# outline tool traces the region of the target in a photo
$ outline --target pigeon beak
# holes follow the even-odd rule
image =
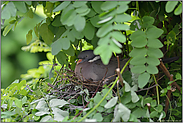
[[[83,62],[82,58],[81,60],[80,58],[77,62],[77,64],[79,64]]]

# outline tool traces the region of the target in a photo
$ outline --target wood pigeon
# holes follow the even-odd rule
[[[112,81],[115,80],[115,71],[118,66],[117,58],[116,57],[112,57],[109,62],[108,65],[104,65],[101,60],[100,56],[94,55],[93,51],[91,50],[88,50],[81,52],[78,56],[79,59],[77,63],[74,71],[76,75],[80,80],[84,81],[88,81],[97,82],[103,79],[106,79],[107,81],[107,83]],[[128,60],[129,59],[123,59],[121,60],[120,61],[120,69],[122,69],[122,68]],[[128,69],[127,67],[126,70]],[[113,77],[110,77],[111,76]]]

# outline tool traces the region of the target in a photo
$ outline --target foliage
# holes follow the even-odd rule
[[[181,93],[177,90],[173,92],[173,99],[170,100],[170,109],[167,115],[164,111],[167,90],[171,89],[168,78],[163,79],[165,83],[159,82],[158,85],[161,95],[156,87],[156,92],[147,91],[140,92],[137,88],[151,87],[155,81],[155,74],[161,75],[157,67],[160,63],[158,58],[177,56],[182,52],[181,45],[182,36],[180,32],[182,28],[181,23],[182,1],[155,2],[115,1],[26,1],[2,1],[2,8],[1,19],[10,23],[2,30],[5,37],[12,28],[13,31],[20,20],[25,16],[33,18],[33,12],[39,4],[43,5],[44,13],[47,17],[27,32],[26,39],[27,46],[22,47],[22,50],[33,53],[42,51],[47,52],[48,61],[41,61],[38,68],[28,70],[26,74],[21,75],[22,81],[16,80],[6,89],[1,89],[1,108],[2,114],[0,119],[4,122],[16,122],[20,121],[27,122],[44,122],[48,121],[52,122],[67,121],[71,122],[80,121],[114,122],[127,121],[137,122],[140,121],[150,122],[155,121],[170,120],[174,121],[181,120],[182,113],[181,109],[182,105],[182,100]],[[80,92],[75,95],[76,97],[69,96],[68,98],[58,99],[62,91],[56,92],[59,87],[63,87],[72,82],[67,79],[67,75],[74,76],[66,70],[62,73],[58,70],[64,67],[70,70],[74,70],[76,57],[81,50],[89,48],[94,49],[94,53],[100,56],[104,64],[108,64],[113,52],[114,54],[122,54],[126,57],[132,57],[123,68],[122,73],[129,61],[131,65],[131,76],[123,74],[125,86],[119,90],[118,86],[116,94],[113,87],[117,84],[118,77],[111,85],[106,86],[92,98],[88,90],[78,85],[72,89],[76,90],[80,87]],[[174,81],[181,87],[181,59],[170,65],[172,74],[177,78]],[[57,87],[50,89],[50,85],[54,85],[56,81]],[[37,39],[33,41],[33,31]],[[80,115],[76,116],[82,109],[83,111]],[[86,108],[83,107],[89,102]],[[175,16],[177,20],[173,19]]]

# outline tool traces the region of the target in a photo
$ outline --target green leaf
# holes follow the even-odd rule
[[[133,104],[134,103],[136,103],[139,99],[138,95],[133,91],[131,89],[131,95]]]
[[[148,47],[155,48],[159,48],[163,47],[163,43],[162,45],[161,41],[159,41],[159,40],[155,38],[155,39],[150,38],[149,40],[148,38],[147,45]]]
[[[98,43],[97,41],[98,45],[109,44],[111,42],[110,38],[110,34],[107,35],[99,39]]]
[[[137,66],[133,66],[131,69],[131,72],[134,73],[141,73],[145,72],[146,68],[145,65],[135,65]]]
[[[156,108],[156,109],[158,112],[162,112],[163,110],[163,106],[159,104]]]
[[[112,51],[110,50],[109,49],[109,45],[108,45],[104,44],[106,45],[101,45],[97,47],[94,51],[94,54],[97,54],[95,55],[100,54],[101,59],[103,63],[103,64],[107,65],[108,64],[110,59],[112,55]]]
[[[99,37],[103,37],[108,33],[111,31],[112,31],[113,28],[111,24],[106,24],[104,25],[98,30],[96,35]]]
[[[140,74],[138,78],[138,80],[139,88],[143,88],[148,82],[150,78],[150,74],[146,72],[145,72],[141,74]]]
[[[134,109],[135,110],[131,113],[134,115],[138,118],[140,118],[144,116],[145,116],[146,112],[146,110],[141,108],[138,108]]]
[[[31,5],[32,3],[32,1],[26,1],[24,2],[28,5]]]
[[[81,15],[77,15],[74,23],[74,26],[77,31],[80,32],[84,29],[85,25],[86,21],[85,23],[85,18],[80,16]]]
[[[66,50],[70,47],[70,40],[69,42],[68,38],[61,38],[63,37],[60,38],[56,41],[52,43],[51,48],[52,46],[52,54],[55,55],[59,53],[59,51],[63,49]]]
[[[95,34],[95,27],[94,29],[93,24],[92,26],[90,22],[88,22],[88,24],[87,22],[83,31],[84,36],[89,40],[93,39],[93,38]]]
[[[77,39],[81,39],[85,36],[80,32],[78,32],[74,27],[71,32],[72,35]]]
[[[160,64],[160,62],[158,58],[152,56],[148,56],[146,59],[147,63],[152,65],[156,66]]]
[[[75,11],[73,10],[75,9],[71,9],[66,12],[65,12],[67,9],[66,10],[64,9],[61,15],[61,18],[60,19],[63,25],[67,25],[66,24],[69,26],[72,26],[74,23],[77,16]],[[70,8],[69,6],[68,8]],[[64,12],[64,10],[65,10],[65,11]]]
[[[155,56],[153,57],[159,58],[163,57],[163,54],[161,50],[157,48],[150,48],[150,46],[147,50],[147,55],[150,56]]]
[[[6,36],[11,29],[12,29],[14,24],[10,24],[6,26],[3,32],[3,36]]]
[[[17,10],[12,2],[9,2],[3,9],[1,12],[1,19],[8,19],[12,16],[16,16],[16,14]]]
[[[115,17],[115,21],[118,22],[125,22],[130,20],[131,18],[131,16],[127,14],[119,14],[121,15],[116,15]]]
[[[103,119],[102,115],[100,114],[102,113],[97,113],[93,116],[94,117],[92,118],[97,120],[97,122],[101,122]]]
[[[74,56],[75,55],[75,51],[72,45],[71,45],[68,50],[64,50],[62,51],[70,56]]]
[[[163,34],[163,30],[158,28],[152,27],[154,28],[149,28],[146,32],[147,37],[148,39],[153,38],[154,39],[159,37]]]
[[[27,13],[27,15],[31,18],[35,17],[34,16],[34,14],[32,9],[31,7]]]
[[[27,8],[25,4],[25,2],[17,1],[15,1],[13,2],[15,6],[20,12],[25,13],[27,12]]]
[[[103,5],[103,1],[91,1],[92,8],[96,11],[94,12],[101,13],[102,13],[101,6],[102,3]]]
[[[150,114],[150,116],[151,118],[158,117],[158,112],[156,111],[152,111]]]
[[[144,16],[142,19],[143,23],[143,25],[146,29],[147,28],[153,24],[155,20],[153,17],[148,16]]]
[[[126,88],[125,86],[125,92],[122,97],[121,98],[121,102],[122,104],[126,104],[130,102],[132,97],[131,96],[131,92],[126,92],[127,91]],[[131,88],[127,88],[130,89],[128,91],[132,89]],[[125,82],[125,84],[126,84],[126,83]],[[129,85],[129,84],[128,83],[128,85]]]
[[[68,64],[67,60],[68,58],[65,53],[64,53],[60,51],[56,56],[59,63],[62,65],[66,64],[67,65]]]
[[[15,104],[18,108],[22,108],[22,101],[18,99],[15,100]]]
[[[27,45],[31,42],[32,38],[32,30],[33,29],[29,30],[28,34],[26,36],[26,41]]]
[[[178,80],[182,80],[182,77],[180,73],[176,73],[175,78]]]
[[[75,10],[77,13],[83,13],[87,11],[88,10],[88,6],[84,4],[85,5],[81,6]]]
[[[49,45],[50,44],[51,44],[54,37],[54,35],[49,29],[47,24],[45,23],[44,23],[40,26],[39,31],[39,32],[41,36],[45,43]]]
[[[88,2],[86,1],[75,1],[72,6],[74,6],[76,8],[83,6]]]
[[[57,27],[62,26],[62,22],[61,24],[60,19],[61,15],[56,15],[52,23],[52,25]]]
[[[169,13],[173,11],[178,2],[179,1],[168,1],[166,4],[165,9],[167,13]]]
[[[154,100],[150,103],[152,107],[155,107],[157,104],[156,100]]]
[[[111,9],[117,6],[118,4],[118,2],[116,1],[106,1],[102,3],[101,8],[103,11],[106,11]]]
[[[144,32],[140,30],[139,30],[135,31],[135,32],[131,34],[130,38],[131,40],[135,40],[137,37],[141,37],[146,38],[146,36]]]
[[[111,108],[115,105],[116,105],[118,98],[119,97],[114,97],[108,101],[107,104],[105,104],[104,108],[108,108],[106,109]]]
[[[139,36],[137,37],[133,40],[132,41],[131,45],[134,47],[138,48],[142,48],[146,46],[147,44],[147,39],[143,36]]]
[[[49,102],[49,106],[52,107],[57,107],[57,106],[61,108],[62,107],[67,104],[70,104],[68,102],[62,99],[63,100],[57,99],[51,99]]]
[[[22,99],[22,104],[25,104],[27,101],[27,97],[25,95]]]
[[[94,98],[94,103],[98,104],[102,98],[101,94],[98,92]]]
[[[145,56],[147,52],[147,49],[145,48],[135,48],[129,53],[130,57],[134,57],[140,55],[141,56]]]
[[[124,12],[128,10],[128,5],[124,4],[122,4],[118,7],[117,8],[117,12],[116,10],[117,14],[125,13]]]
[[[54,12],[60,11],[67,7],[70,3],[72,1],[63,1],[61,4],[56,7],[53,11]]]
[[[174,14],[177,15],[181,14],[182,12],[182,3],[180,3],[178,7],[175,9]]]
[[[122,33],[117,31],[113,31],[112,33],[111,31],[111,36],[117,40],[118,41],[122,43],[125,43],[126,42],[126,38]]]
[[[130,64],[135,65],[143,65],[147,62],[147,58],[146,60],[145,56],[138,55],[134,57],[133,57],[131,61],[130,60]]]
[[[146,68],[147,72],[151,74],[157,74],[158,72],[158,70],[156,66],[149,64]]]
[[[113,29],[118,30],[129,30],[129,26],[125,24],[115,24],[114,26],[113,24]]]
[[[117,121],[118,118],[116,117],[120,117],[124,120],[123,121],[127,122],[129,120],[131,112],[126,106],[121,103],[120,103],[116,106],[117,108],[117,112],[114,112],[114,117],[113,122],[117,122],[118,120]]]
[[[99,16],[94,16],[96,17],[92,17],[90,20],[91,24],[95,27],[99,27],[102,26],[97,23],[100,21]]]
[[[174,43],[176,39],[176,35],[174,31],[172,31],[174,30],[170,31],[166,37],[167,41],[173,43]]]

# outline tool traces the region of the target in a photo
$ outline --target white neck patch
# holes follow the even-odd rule
[[[91,60],[87,61],[89,62],[93,62],[101,58],[99,57],[101,56],[97,56],[95,57]]]

